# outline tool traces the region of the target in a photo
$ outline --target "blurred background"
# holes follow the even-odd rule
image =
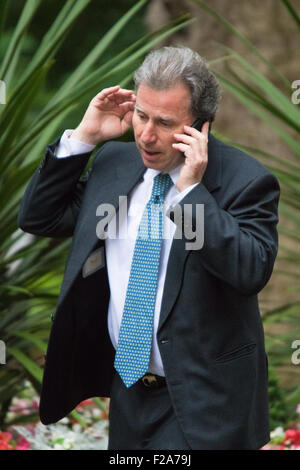
[[[5,363],[0,364],[0,433],[14,425],[37,422],[37,409],[32,406],[33,395],[38,399],[48,335],[60,285],[66,256],[70,241],[43,239],[26,235],[17,228],[17,214],[25,187],[42,158],[46,145],[56,139],[67,128],[75,128],[91,98],[104,87],[118,84],[132,88],[132,74],[150,49],[164,45],[182,45],[191,47],[205,57],[222,84],[223,96],[213,129],[216,136],[229,143],[245,150],[271,169],[280,181],[281,191],[279,233],[280,249],[271,280],[259,296],[265,331],[270,370],[270,384],[271,429],[297,427],[297,406],[300,402],[300,346],[300,231],[300,146],[299,142],[300,114],[294,81],[300,80],[299,61],[299,0],[251,0],[148,0],[135,1],[131,0],[66,0],[22,0],[15,2],[0,0],[0,80],[5,83],[6,98],[0,110],[0,338],[6,345]],[[107,419],[108,400],[97,400],[92,403],[101,411],[99,421]],[[86,429],[88,420],[75,410],[71,418]],[[17,400],[21,398],[31,404],[25,414],[18,411]],[[121,140],[131,140],[133,134],[129,131]],[[281,443],[286,438],[282,435],[276,439]]]

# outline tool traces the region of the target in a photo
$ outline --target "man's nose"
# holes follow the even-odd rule
[[[142,132],[141,137],[142,142],[146,144],[148,143],[152,143],[156,141],[156,135],[154,126],[150,121],[145,124],[145,125]]]

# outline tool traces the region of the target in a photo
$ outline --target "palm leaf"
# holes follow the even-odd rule
[[[295,21],[295,22],[298,26],[299,30],[300,28],[300,18],[298,14],[294,8],[288,0],[281,0],[281,1],[287,9]]]

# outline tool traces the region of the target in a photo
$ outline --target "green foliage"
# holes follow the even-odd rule
[[[288,427],[291,421],[296,418],[295,407],[292,412],[285,398],[285,394],[283,390],[280,386],[273,367],[269,367],[269,391],[270,413],[270,429],[272,430],[280,426],[284,428]]]
[[[274,429],[279,426],[285,427],[288,421],[287,414],[287,407],[284,398],[284,394],[279,385],[277,377],[276,377],[274,369],[271,366],[269,369],[269,390],[270,412],[270,428]]]
[[[58,4],[49,28],[43,31],[33,55],[26,58],[25,50],[32,47],[30,43],[30,27],[42,4],[41,0],[28,0],[21,2],[2,1],[1,8],[0,79],[5,82],[7,91],[6,104],[0,106],[0,339],[6,343],[7,363],[0,366],[0,425],[1,429],[12,397],[23,389],[24,379],[29,379],[36,390],[40,391],[43,364],[51,322],[50,314],[54,312],[69,244],[69,240],[53,240],[29,236],[17,229],[17,216],[24,189],[33,172],[37,168],[46,146],[57,134],[64,119],[82,103],[87,104],[93,96],[103,88],[117,83],[124,87],[128,84],[137,65],[147,51],[161,40],[189,23],[187,17],[181,17],[152,34],[146,34],[136,39],[123,49],[116,39],[128,28],[130,23],[146,4],[147,0],[130,2],[131,8],[125,13],[119,16],[117,21],[97,40],[95,45],[87,50],[85,56],[58,88],[49,92],[45,106],[40,107],[40,97],[45,91],[45,83],[51,69],[55,69],[55,59],[63,46],[69,33],[89,4],[91,0],[67,0]],[[17,16],[15,28],[6,31],[5,18],[11,7]],[[113,56],[108,54],[112,46],[119,48]]]

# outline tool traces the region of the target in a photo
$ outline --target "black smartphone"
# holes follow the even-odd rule
[[[200,131],[201,131],[203,125],[207,120],[208,119],[204,119],[199,117],[200,118],[198,118],[192,123],[191,127],[192,127]]]

